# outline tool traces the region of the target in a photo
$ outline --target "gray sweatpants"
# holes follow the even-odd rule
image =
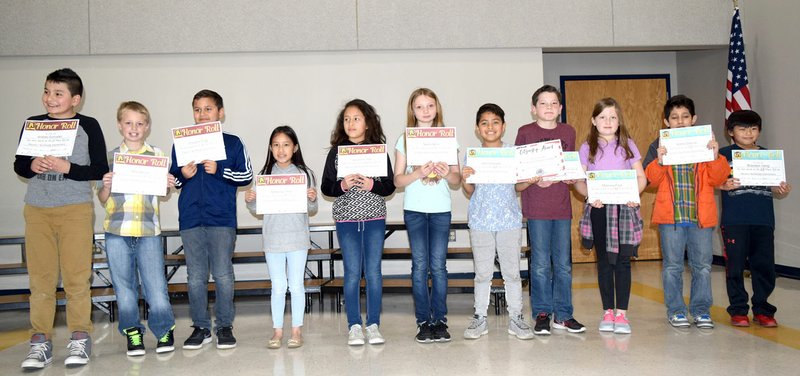
[[[497,253],[504,282],[508,313],[513,316],[521,314],[522,310],[522,293],[520,273],[520,229],[493,232],[469,230],[472,248],[475,272],[474,287],[474,306],[476,315],[487,316],[494,266],[495,255]]]

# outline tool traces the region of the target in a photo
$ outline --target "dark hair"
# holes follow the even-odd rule
[[[762,120],[760,116],[757,112],[750,110],[739,110],[731,113],[726,121],[726,126],[728,131],[732,131],[735,126],[757,126],[760,132],[762,126]]]
[[[664,119],[669,119],[670,114],[673,109],[683,107],[687,109],[692,116],[695,116],[695,106],[693,100],[684,95],[679,94],[672,97],[668,99],[664,106]]]
[[[418,88],[412,92],[409,98],[407,109],[407,127],[415,127],[417,124],[417,120],[414,114],[413,107],[413,103],[416,98],[420,96],[426,96],[432,98],[436,105],[436,115],[433,120],[432,125],[434,127],[440,127],[444,125],[443,112],[438,97],[431,89],[425,88]]]
[[[216,92],[208,89],[203,89],[195,94],[192,100],[192,106],[198,100],[202,98],[211,98],[215,103],[218,109],[224,109],[223,101],[222,97]]]
[[[272,132],[268,140],[268,150],[265,163],[259,174],[262,175],[269,175],[277,161],[273,156],[271,148],[273,138],[279,134],[283,134],[287,136],[297,148],[297,151],[292,154],[291,161],[297,168],[305,173],[309,178],[309,185],[313,187],[315,178],[313,173],[306,165],[303,158],[298,138],[295,131],[289,125],[283,125],[275,128]]]
[[[83,86],[81,78],[71,68],[61,68],[47,75],[46,82],[65,83],[72,97],[73,96],[78,95],[83,96]]]
[[[555,87],[551,85],[544,85],[538,89],[533,93],[532,98],[532,104],[535,105],[538,100],[539,95],[545,92],[547,92],[554,93],[557,97],[559,104],[562,100],[562,96],[559,90]]]
[[[622,147],[625,152],[625,160],[632,159],[634,155],[628,144],[628,140],[631,138],[624,124],[624,120],[621,107],[615,99],[610,97],[606,97],[598,101],[594,107],[591,118],[594,118],[607,108],[612,107],[616,109],[619,125],[616,133],[617,139],[617,144],[614,151],[616,154],[616,149]],[[589,148],[588,161],[594,164],[599,146],[599,140],[600,136],[596,127],[592,124],[590,119],[590,132],[587,141]]]
[[[386,139],[381,126],[380,117],[372,106],[363,100],[359,99],[353,99],[346,103],[338,115],[335,127],[331,134],[330,142],[332,147],[339,146],[349,139],[344,129],[344,114],[347,108],[354,107],[360,110],[364,116],[365,123],[366,127],[364,144],[384,144]]]
[[[501,107],[493,103],[486,103],[481,106],[478,110],[476,114],[476,127],[480,121],[481,115],[488,112],[494,114],[499,117],[504,124],[505,122],[504,116],[505,114]]]

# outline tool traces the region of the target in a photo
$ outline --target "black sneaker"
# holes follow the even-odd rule
[[[586,329],[584,325],[583,325],[573,318],[562,321],[554,320],[553,324],[553,328],[556,329],[566,330],[571,333],[578,333],[585,332]]]
[[[194,329],[191,335],[185,341],[183,345],[183,349],[193,350],[202,348],[202,346],[211,342],[212,341],[210,329],[193,326]]]
[[[219,349],[230,349],[236,347],[236,340],[232,332],[232,327],[221,327],[216,330],[217,342],[216,347]]]
[[[433,329],[431,325],[426,322],[422,322],[424,323],[418,324],[417,335],[416,333],[415,340],[419,343],[432,343],[434,340]]]
[[[536,318],[535,321],[534,334],[539,335],[550,335],[550,315],[546,313],[539,313]]]
[[[451,339],[450,333],[447,330],[448,327],[444,321],[440,321],[432,325],[433,340],[437,342],[449,342]]]
[[[140,356],[145,355],[146,351],[143,342],[143,337],[142,333],[140,329],[135,327],[130,328],[123,330],[126,335],[127,341],[127,356]]]
[[[175,326],[173,325],[165,335],[158,339],[157,344],[156,353],[165,353],[174,351],[174,330]]]

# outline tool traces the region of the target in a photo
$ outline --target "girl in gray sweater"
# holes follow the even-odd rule
[[[310,246],[309,227],[309,215],[317,211],[317,195],[314,174],[304,163],[297,136],[294,130],[288,126],[280,126],[274,129],[270,137],[269,152],[264,166],[258,175],[304,175],[307,183],[307,211],[300,213],[263,214],[263,247],[272,284],[271,295],[271,310],[274,332],[266,347],[276,349],[282,347],[283,327],[283,320],[287,287],[291,295],[292,329],[291,337],[287,342],[287,347],[294,348],[302,346],[303,342],[301,331],[303,322],[305,298],[304,285],[304,275],[308,250]],[[256,190],[250,189],[245,196],[248,209],[256,213]]]

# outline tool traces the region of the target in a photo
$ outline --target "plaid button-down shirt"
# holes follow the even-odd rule
[[[111,193],[105,205],[106,213],[104,224],[104,230],[115,235],[137,237],[160,235],[159,210],[158,197],[151,195],[131,194]],[[139,151],[131,151],[124,143],[108,153],[109,165],[113,172],[113,159],[114,153],[121,153],[160,156],[165,156],[163,151],[146,143]],[[102,180],[97,184],[102,185]]]
[[[674,217],[675,224],[697,224],[697,211],[695,185],[695,172],[693,164],[685,164],[681,165],[672,165],[674,180],[674,200],[675,204]]]

